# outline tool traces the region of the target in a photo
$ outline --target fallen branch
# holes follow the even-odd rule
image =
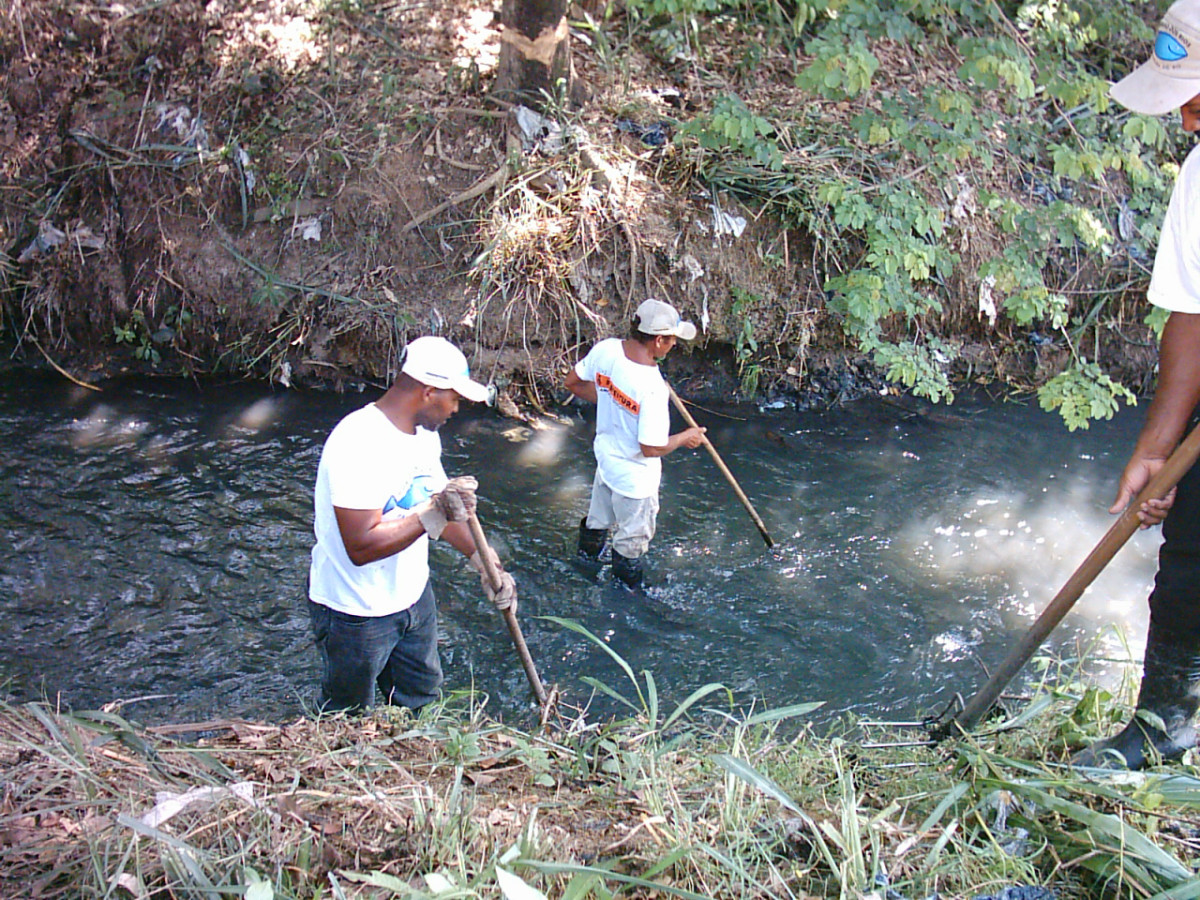
[[[502,184],[506,181],[510,173],[509,164],[505,163],[491,174],[478,181],[469,188],[425,212],[415,218],[402,228],[402,232],[406,233],[418,227],[426,221],[453,206],[473,199]]]
[[[29,339],[41,353],[48,363],[60,374],[73,383],[81,387],[98,392],[102,390],[101,388],[91,384],[82,381],[73,376],[54,361],[35,338]]]
[[[469,171],[486,171],[488,167],[480,165],[462,162],[453,159],[448,157],[444,154],[441,142],[441,134],[440,127],[434,131],[435,138],[436,152],[439,160],[453,167]]]

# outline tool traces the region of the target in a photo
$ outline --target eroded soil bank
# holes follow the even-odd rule
[[[842,322],[826,307],[826,261],[815,237],[702,184],[690,159],[648,127],[681,116],[727,85],[717,66],[662,64],[631,39],[612,46],[621,29],[576,33],[575,64],[587,103],[555,114],[570,129],[567,138],[518,124],[515,109],[487,92],[499,44],[492,6],[475,2],[347,4],[178,0],[132,8],[50,2],[14,6],[0,42],[0,237],[6,332],[18,361],[59,366],[84,381],[127,369],[196,375],[228,370],[285,384],[387,383],[406,340],[421,333],[444,333],[467,348],[476,371],[502,387],[502,410],[546,406],[569,364],[597,338],[624,332],[632,310],[644,296],[665,297],[703,327],[696,347],[671,359],[671,378],[697,399],[787,396],[805,403],[840,401],[884,389],[883,374],[846,339]],[[986,334],[972,296],[945,312],[939,327],[956,333],[956,379],[1034,388],[1064,367],[1072,351],[1032,329]],[[1131,321],[1117,339],[1104,331],[1108,365],[1135,388],[1145,388],[1153,372],[1154,344],[1144,327]],[[765,63],[741,90],[790,92],[791,76]],[[967,294],[978,289],[966,265],[947,290]],[[717,28],[711,36],[717,58],[728,35]]]

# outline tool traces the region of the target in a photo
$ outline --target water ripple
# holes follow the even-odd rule
[[[479,414],[453,420],[444,431],[447,470],[480,476],[480,519],[520,584],[522,628],[544,679],[581,704],[593,692],[580,678],[590,676],[633,698],[637,691],[608,652],[539,616],[572,618],[655,682],[667,708],[707,682],[723,682],[741,703],[828,700],[827,713],[916,714],[978,684],[982,664],[999,660],[1110,524],[1105,509],[1139,422],[1130,414],[1073,435],[1038,410],[966,401],[944,416],[909,414],[868,401],[837,411],[711,421],[710,436],[771,529],[778,545],[768,549],[704,451],[681,451],[666,460],[659,531],[649,560],[661,585],[641,595],[583,576],[571,563],[577,522],[586,509],[593,471],[590,423],[580,419],[535,430]],[[100,400],[52,378],[11,374],[0,378],[0,419],[8,446],[0,445],[0,589],[8,599],[0,628],[0,677],[17,700],[51,696],[77,708],[133,699],[126,712],[148,721],[233,715],[278,718],[299,714],[313,699],[317,666],[303,597],[311,540],[311,490],[322,442],[338,419],[370,398],[277,394],[259,386],[140,382],[107,385]],[[432,552],[449,688],[475,687],[489,695],[492,712],[524,714],[528,690],[501,620],[481,598],[477,578],[449,548]],[[1098,636],[1120,655],[1108,623],[1123,622],[1135,647],[1144,632],[1145,598],[1154,570],[1155,534],[1139,535],[1088,593],[1054,640],[1065,653]],[[617,704],[596,694],[593,708],[616,712]]]

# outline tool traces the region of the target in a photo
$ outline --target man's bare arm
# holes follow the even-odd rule
[[[703,441],[706,428],[700,427],[693,427],[671,436],[665,446],[658,446],[639,444],[643,455],[652,458],[665,456],[681,447],[687,447],[693,449],[699,446]]]
[[[1164,330],[1160,350],[1158,387],[1133,452],[1120,480],[1118,492],[1110,512],[1119,513],[1144,487],[1178,445],[1187,427],[1191,413],[1200,401],[1200,315],[1171,312]],[[1144,528],[1157,524],[1165,518],[1174,498],[1173,490],[1164,499],[1144,502],[1138,513]]]
[[[418,515],[412,514],[400,519],[382,520],[382,509],[365,510],[351,509],[335,506],[334,510],[340,534],[350,560],[357,566],[387,558],[407,548],[425,532]]]
[[[572,367],[565,381],[565,387],[574,395],[586,401],[594,404],[598,402],[597,390],[594,382],[582,379]]]

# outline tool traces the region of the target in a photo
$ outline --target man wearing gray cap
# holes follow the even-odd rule
[[[448,479],[442,467],[439,428],[458,410],[461,399],[479,403],[487,398],[488,388],[470,379],[466,357],[448,341],[439,337],[420,337],[407,345],[400,375],[382,398],[346,416],[331,432],[320,455],[314,499],[316,544],[313,548],[309,579],[309,614],[322,665],[321,706],[326,711],[367,709],[374,705],[377,686],[388,703],[416,709],[436,699],[443,679],[437,648],[437,606],[429,579],[428,541],[443,538],[465,556],[480,575],[486,595],[501,610],[516,606],[516,584],[492,553],[501,575],[502,589],[493,591],[466,521],[475,510],[475,478]]]
[[[655,533],[662,458],[680,447],[697,448],[701,443],[705,429],[696,427],[669,435],[669,390],[656,365],[681,339],[690,341],[696,337],[696,326],[683,320],[671,304],[648,298],[637,308],[629,338],[601,340],[568,374],[565,385],[574,395],[597,405],[596,435],[593,446],[597,464],[588,514],[580,521],[579,554],[588,560],[598,561],[609,532],[613,529],[611,557],[613,575],[629,587],[640,587],[644,578],[642,559]]]
[[[1197,743],[1193,720],[1200,704],[1200,469],[1194,467],[1164,499],[1145,501],[1137,512],[1143,528],[1163,522],[1163,539],[1155,585],[1149,599],[1150,619],[1136,713],[1121,732],[1076,754],[1071,763],[1081,766],[1123,766],[1137,770],[1161,758],[1177,758]],[[1200,148],[1195,148],[1184,161],[1171,196],[1155,258],[1147,298],[1170,313],[1161,340],[1157,389],[1132,455],[1122,475],[1112,513],[1120,513],[1159,470],[1197,416],[1200,399]],[[1200,132],[1200,0],[1179,0],[1168,9],[1156,37],[1152,58],[1110,89],[1112,98],[1135,112],[1157,116],[1179,109],[1184,132]]]

